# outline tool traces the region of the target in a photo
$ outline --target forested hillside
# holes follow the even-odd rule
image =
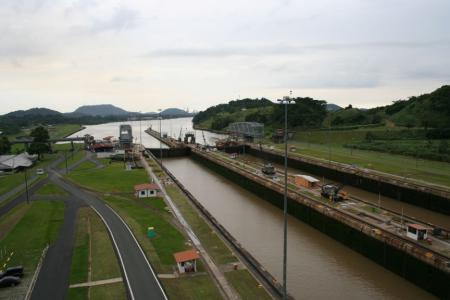
[[[231,101],[227,104],[222,104],[211,107],[204,111],[197,114],[193,120],[194,124],[200,127],[208,128],[216,130],[224,130],[231,122],[240,122],[244,121],[265,123],[264,124],[269,127],[281,126],[284,121],[284,107],[267,99],[263,98],[261,99],[247,99]],[[317,127],[321,125],[326,115],[327,110],[325,101],[315,100],[311,98],[292,98],[293,102],[289,105],[288,116],[289,127]]]
[[[389,123],[399,127],[421,127],[426,129],[431,128],[450,128],[450,86],[445,85],[431,93],[409,98],[408,100],[397,100],[390,105],[368,109],[360,109],[349,106],[345,108],[332,110],[328,109],[330,105],[326,101],[309,98],[294,98],[294,103],[288,106],[288,126],[292,128],[298,127],[305,128],[342,127],[368,125],[381,125]],[[197,114],[192,121],[199,127],[217,130],[224,130],[231,122],[252,121],[263,123],[269,128],[273,128],[281,126],[284,118],[282,106],[262,97],[261,99],[247,99],[231,101],[226,104],[219,104]]]

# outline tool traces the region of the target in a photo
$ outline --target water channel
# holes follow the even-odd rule
[[[296,299],[322,299],[327,298],[346,299],[434,299],[434,296],[387,270],[309,226],[290,216],[288,222],[288,290]],[[282,212],[263,200],[187,157],[163,160],[165,165],[233,236],[273,275],[277,278],[282,278]],[[147,148],[160,148],[160,142],[146,134],[143,130],[150,126],[159,132],[159,120],[150,121],[129,121],[87,126],[84,130],[71,136],[81,136],[88,133],[99,139],[110,135],[118,138],[120,124],[131,124],[136,141],[140,140],[140,128],[142,128],[142,142]],[[192,129],[191,118],[161,120],[162,131],[177,138],[180,132],[194,131],[198,142],[212,144],[222,135]],[[382,197],[382,205],[394,209],[404,207],[405,213],[431,220],[448,227],[449,217],[434,216],[432,212],[416,207],[398,203],[394,200]],[[350,193],[358,197],[375,199],[374,194],[350,187],[346,187]]]
[[[434,299],[433,295],[415,286],[407,281],[298,220],[290,217],[288,221],[288,290],[296,299]],[[263,200],[194,161],[188,158],[167,159],[163,163],[180,181],[240,243],[255,256],[262,265],[273,275],[277,278],[282,278],[282,211],[274,207]]]
[[[160,121],[156,120],[128,121],[116,122],[94,125],[85,125],[86,128],[71,135],[70,137],[80,137],[86,134],[93,135],[95,139],[101,139],[108,136],[112,136],[117,140],[119,136],[119,126],[122,124],[128,124],[132,126],[133,135],[135,142],[140,143],[142,137],[142,144],[147,148],[160,148],[160,142],[143,131],[151,126],[153,130],[160,131],[160,124],[162,133],[165,133],[175,138],[182,137],[184,137],[185,132],[193,132],[198,143],[214,145],[216,140],[225,137],[222,135],[213,133],[206,131],[198,130],[194,130],[192,124],[192,117],[188,118],[166,119]],[[168,147],[162,143],[163,149]]]

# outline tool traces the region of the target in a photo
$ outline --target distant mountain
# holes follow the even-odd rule
[[[45,108],[31,108],[33,109],[24,110],[20,110],[8,113],[3,116],[12,117],[16,117],[35,116],[50,116],[61,115],[61,113],[57,111]]]
[[[103,116],[121,116],[128,115],[131,113],[120,108],[110,104],[102,104],[100,105],[88,105],[82,106],[76,109],[72,114],[77,115]]]
[[[326,106],[326,110],[330,112],[336,111],[341,109],[343,108],[337,105],[332,103],[327,103]]]
[[[161,113],[161,115],[166,116],[182,116],[187,115],[185,116],[190,116],[191,114],[181,109],[175,108],[170,108],[163,110]]]

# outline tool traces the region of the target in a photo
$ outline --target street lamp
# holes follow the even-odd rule
[[[26,194],[27,204],[29,204],[29,191],[28,184],[27,173],[27,169],[25,166],[24,172],[25,180]]]
[[[283,248],[283,299],[287,299],[287,288],[286,284],[287,274],[287,160],[288,150],[287,141],[288,137],[287,130],[287,107],[291,102],[292,91],[290,91],[290,96],[286,96],[282,99],[276,100],[285,106],[285,117],[284,140],[285,145],[284,168],[284,202],[283,206],[284,206],[283,212],[284,220],[284,225]]]
[[[142,113],[143,112],[139,111],[139,123],[140,133],[139,131],[140,135],[140,140],[141,148],[142,150],[142,121],[141,123],[142,119]]]
[[[161,142],[162,136],[162,128],[161,124],[162,120],[162,113],[161,115],[162,110],[160,109],[158,109],[159,113],[159,130],[160,140],[159,138],[160,144],[160,164],[162,168],[162,140]]]

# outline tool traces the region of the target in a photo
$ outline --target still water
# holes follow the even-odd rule
[[[177,139],[181,136],[182,139],[186,132],[194,132],[197,143],[204,144],[214,145],[216,140],[224,137],[224,135],[217,134],[206,131],[198,130],[193,130],[192,119],[191,117],[188,118],[166,119],[161,121],[157,120],[127,121],[109,123],[94,125],[85,125],[86,128],[70,136],[73,137],[83,136],[88,133],[97,139],[101,139],[108,136],[112,136],[118,140],[119,134],[119,126],[122,124],[128,124],[132,126],[133,136],[136,143],[140,143],[141,139],[143,145],[147,148],[160,148],[160,142],[143,131],[151,126],[153,130],[160,132],[160,124],[161,126],[161,132]],[[163,143],[162,148],[168,148]]]
[[[295,219],[290,217],[288,223],[288,291],[298,299],[435,299],[432,295],[385,269],[307,225]],[[282,278],[282,212],[261,199],[188,158],[167,159],[163,163],[180,181],[238,241],[258,259],[268,271],[278,279]]]

